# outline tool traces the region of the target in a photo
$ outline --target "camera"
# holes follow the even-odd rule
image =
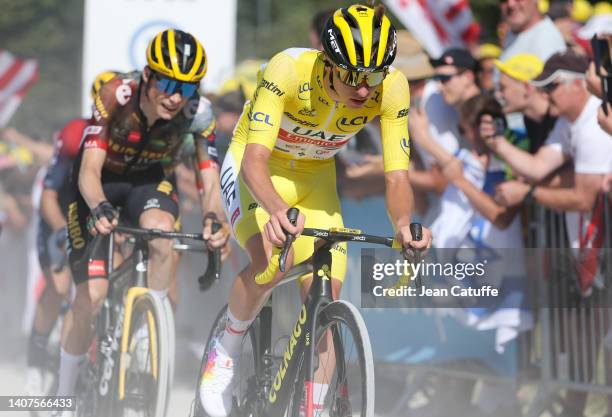
[[[504,119],[501,117],[495,117],[493,118],[493,122],[495,129],[495,136],[504,136],[505,134],[506,123]]]

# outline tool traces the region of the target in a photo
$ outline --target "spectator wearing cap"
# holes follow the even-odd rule
[[[478,84],[483,91],[488,91],[492,92],[495,88],[494,75],[494,70],[495,68],[494,61],[500,57],[502,51],[500,47],[492,43],[484,43],[479,46],[477,57],[479,65],[477,74]]]
[[[501,8],[502,20],[509,28],[504,41],[504,49],[499,60],[504,61],[513,56],[520,53],[529,53],[538,56],[542,61],[546,61],[553,53],[565,51],[566,47],[563,37],[549,17],[543,16],[538,8],[538,0],[501,0]]]
[[[552,130],[557,118],[549,113],[550,106],[547,94],[530,84],[530,81],[540,74],[545,64],[534,54],[518,54],[503,62],[499,60],[495,60],[495,66],[500,70],[499,96],[503,103],[504,114],[517,113],[522,113],[527,136],[529,140],[529,153],[535,153],[544,142]]]
[[[477,62],[467,50],[452,48],[445,51],[439,59],[430,59],[430,63],[433,68],[433,76],[431,81],[426,84],[421,105],[413,107],[409,116],[409,128],[411,137],[417,136],[424,141],[435,141],[451,154],[456,153],[464,142],[459,130],[458,109],[461,104],[470,98],[479,94],[480,90],[476,84],[476,75]],[[428,152],[417,144],[415,148],[423,162],[424,170],[411,173],[411,182],[415,188],[436,193],[430,195],[430,208],[423,223],[430,224],[439,214],[439,197],[445,190],[448,182],[442,174],[438,161]]]
[[[433,79],[439,83],[440,90],[445,101],[449,105],[457,108],[464,102],[470,98],[480,93],[476,78],[476,72],[478,67],[478,63],[467,50],[453,48],[444,52],[440,58],[429,60],[434,68],[434,75]]]
[[[590,212],[594,205],[604,177],[609,172],[612,158],[612,141],[596,122],[600,100],[588,92],[585,85],[585,72],[589,63],[586,58],[570,51],[553,55],[546,63],[542,73],[530,83],[548,94],[550,101],[550,114],[559,118],[544,145],[533,156],[495,137],[492,124],[481,123],[481,135],[487,139],[486,144],[516,171],[533,183],[538,183],[562,165],[568,160],[572,160],[574,164],[574,185],[566,188],[555,188],[527,184],[517,181],[506,182],[498,187],[496,197],[499,202],[508,206],[518,205],[530,194],[537,203],[556,210]],[[578,225],[568,225],[568,232],[571,244],[576,247],[578,240]]]

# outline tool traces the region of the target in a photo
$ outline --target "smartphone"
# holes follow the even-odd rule
[[[607,39],[600,39],[596,33],[591,40],[591,44],[593,51],[594,61],[596,70],[596,74],[600,77],[603,100],[602,107],[605,115],[609,116],[609,110],[606,102],[612,105],[612,61],[610,51],[611,46]]]
[[[504,136],[505,134],[505,122],[503,118],[499,117],[494,117],[493,120],[495,128],[495,136]]]
[[[612,62],[610,52],[610,46],[607,39],[600,39],[596,33],[591,40],[591,44],[593,51],[594,61],[596,69],[596,74],[601,77],[604,75],[601,70],[602,68],[606,71],[605,75],[612,76]]]

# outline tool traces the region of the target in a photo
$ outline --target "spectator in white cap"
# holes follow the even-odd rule
[[[497,190],[496,199],[504,205],[511,206],[519,204],[529,196],[533,197],[538,204],[557,210],[588,213],[592,210],[605,175],[610,172],[612,156],[612,141],[597,123],[597,112],[601,103],[599,99],[588,92],[585,83],[585,72],[589,63],[586,58],[569,51],[554,55],[547,61],[541,74],[531,82],[536,87],[547,93],[551,102],[550,113],[560,117],[544,145],[533,155],[523,151],[496,137],[492,124],[481,124],[481,134],[490,148],[511,166],[513,170],[528,179],[531,184],[517,181],[511,181],[500,185]],[[536,185],[568,160],[574,162],[574,185],[566,188],[556,188]],[[578,223],[574,225],[568,224],[568,232],[571,244],[576,247],[578,240]]]

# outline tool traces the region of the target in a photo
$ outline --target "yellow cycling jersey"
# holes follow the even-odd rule
[[[263,145],[272,151],[272,157],[311,161],[330,159],[367,123],[379,116],[381,126],[383,157],[385,172],[396,170],[407,170],[409,165],[408,116],[410,98],[407,80],[402,73],[392,68],[383,82],[360,109],[349,108],[331,99],[324,88],[325,66],[320,51],[301,48],[291,48],[277,54],[268,63],[260,74],[257,89],[252,100],[247,103],[234,133],[233,140],[243,145],[254,143]],[[316,169],[316,162],[311,168]]]

